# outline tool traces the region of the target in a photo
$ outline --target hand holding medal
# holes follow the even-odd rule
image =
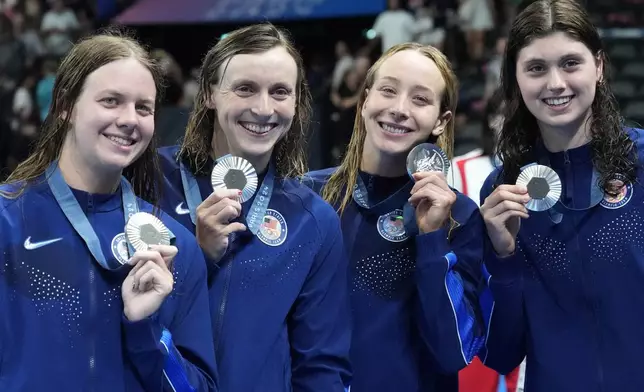
[[[157,311],[167,296],[172,290],[174,281],[171,269],[172,261],[179,250],[175,247],[170,245],[170,232],[158,218],[151,214],[143,212],[138,212],[130,217],[127,223],[125,231],[128,244],[136,251],[128,263],[134,267],[129,273],[122,285],[122,294],[125,316],[131,321],[138,321],[148,317]]]
[[[446,176],[448,172],[450,163],[445,153],[438,147],[429,143],[423,143],[413,148],[407,156],[407,169],[408,173],[415,183],[411,191],[411,196],[408,201],[415,208],[417,225],[421,233],[428,233],[439,229],[444,226],[448,219],[452,206],[456,200],[456,195],[449,187],[446,181]]]
[[[196,237],[201,247],[209,258],[215,262],[219,261],[224,254],[228,246],[230,233],[246,231],[246,226],[239,222],[232,222],[242,214],[242,203],[252,198],[257,188],[257,175],[252,165],[241,157],[227,156],[218,160],[212,172],[211,181],[214,192],[197,207]]]

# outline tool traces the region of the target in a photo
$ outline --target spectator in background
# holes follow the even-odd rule
[[[50,108],[52,100],[52,93],[58,64],[56,60],[50,58],[44,60],[42,68],[42,76],[36,87],[36,100],[40,116],[40,121],[44,122]]]
[[[25,49],[25,61],[27,67],[31,67],[35,64],[36,60],[45,54],[45,49],[39,33],[39,19],[30,16],[23,12],[16,12],[13,19],[14,27],[14,33],[17,39],[21,41]]]
[[[492,8],[488,0],[461,0],[458,11],[458,15],[461,26],[461,30],[465,33],[468,54],[471,60],[477,62],[481,60],[483,56],[485,47],[485,34],[494,28],[494,24],[492,14]]]
[[[372,28],[380,40],[381,44],[382,54],[390,48],[398,44],[414,41],[414,33],[415,19],[413,15],[402,7],[399,0],[388,0],[388,9],[378,15]]]
[[[502,63],[507,41],[507,37],[503,35],[497,38],[495,47],[495,51],[485,68],[485,78],[486,82],[485,87],[485,91],[483,99],[486,104],[500,85],[500,80]]]
[[[365,78],[371,63],[371,59],[364,55],[360,55],[355,60],[352,67],[346,72],[342,81],[337,90],[331,90],[331,101],[335,111],[332,117],[333,122],[332,141],[332,165],[338,165],[342,157],[351,138],[356,112],[356,105],[359,99],[359,89]]]
[[[11,122],[12,136],[12,144],[6,164],[9,171],[13,171],[19,163],[28,157],[29,153],[29,147],[36,137],[40,123],[34,100],[34,90],[37,78],[33,74],[27,73],[14,94],[13,101],[13,114]]]
[[[45,46],[49,54],[55,56],[64,56],[72,46],[75,34],[80,26],[74,11],[66,6],[63,0],[47,0],[51,8],[45,14],[42,20],[41,27],[41,31],[45,38]]]
[[[25,63],[25,52],[24,47],[20,41],[15,38],[13,29],[13,25],[9,17],[4,13],[0,13],[0,170],[5,170],[12,143],[13,135],[10,124],[12,113],[12,107],[14,92],[18,84],[22,79],[24,73]]]
[[[347,72],[352,68],[353,64],[353,57],[350,52],[347,44],[343,41],[338,41],[335,46],[336,62],[333,72],[331,86],[333,91],[337,91],[343,80]]]
[[[414,1],[413,4],[416,19],[414,27],[414,37],[415,41],[423,45],[428,45],[433,46],[442,51],[444,46],[445,34],[446,36],[445,29],[436,25],[435,21],[436,7],[431,5],[431,7],[423,5],[423,1]]]

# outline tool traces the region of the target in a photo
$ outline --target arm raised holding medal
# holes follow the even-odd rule
[[[134,322],[147,318],[157,311],[167,296],[173,291],[173,275],[170,269],[172,262],[178,251],[177,247],[166,245],[152,245],[148,251],[137,251],[128,263],[133,266],[122,286],[122,294],[124,306],[124,313],[129,321]]]
[[[230,222],[241,215],[242,208],[240,203],[236,199],[242,192],[234,189],[215,189],[212,194],[201,203],[196,210],[197,219],[196,228],[196,237],[199,244],[207,257],[216,262],[222,258],[229,244],[229,235],[234,232],[245,231],[247,227],[241,222]]]
[[[450,189],[442,172],[419,172],[414,174],[413,177],[416,182],[411,191],[411,196],[408,201],[415,208],[416,214],[416,221],[421,233],[430,233],[444,226],[449,220],[450,212],[453,205],[456,201],[456,194]]]
[[[501,257],[505,257],[514,253],[516,241],[516,237],[519,231],[521,222],[521,218],[528,219],[528,211],[525,205],[530,199],[525,186],[519,185],[499,185],[485,200],[480,209],[486,226],[488,236],[497,254]]]

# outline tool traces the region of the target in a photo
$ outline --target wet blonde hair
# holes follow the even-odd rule
[[[458,99],[458,81],[449,61],[439,50],[431,46],[426,46],[415,43],[404,43],[392,47],[381,56],[370,68],[362,85],[359,98],[352,136],[343,161],[324,187],[321,195],[326,201],[335,206],[339,204],[338,212],[342,213],[351,200],[353,190],[356,185],[362,158],[366,132],[365,124],[361,112],[367,96],[367,91],[372,88],[377,72],[385,61],[395,54],[407,50],[413,50],[418,52],[434,62],[439,70],[445,83],[445,90],[441,97],[440,110],[441,115],[450,111],[452,115],[436,143],[447,155],[450,160],[453,156],[454,126],[454,116]]]

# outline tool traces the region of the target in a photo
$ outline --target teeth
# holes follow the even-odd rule
[[[544,100],[548,105],[555,106],[563,105],[569,102],[572,98],[573,97],[569,96],[567,97],[553,98],[549,98]]]
[[[273,129],[274,125],[270,124],[263,124],[247,123],[245,122],[240,124],[246,129],[254,133],[261,134],[266,133],[272,129]]]
[[[117,144],[124,146],[129,146],[134,143],[133,142],[132,140],[119,137],[115,136],[107,136],[107,138]]]
[[[406,128],[402,127],[395,127],[387,124],[381,123],[381,127],[387,132],[397,134],[402,134],[407,133],[410,131]]]

